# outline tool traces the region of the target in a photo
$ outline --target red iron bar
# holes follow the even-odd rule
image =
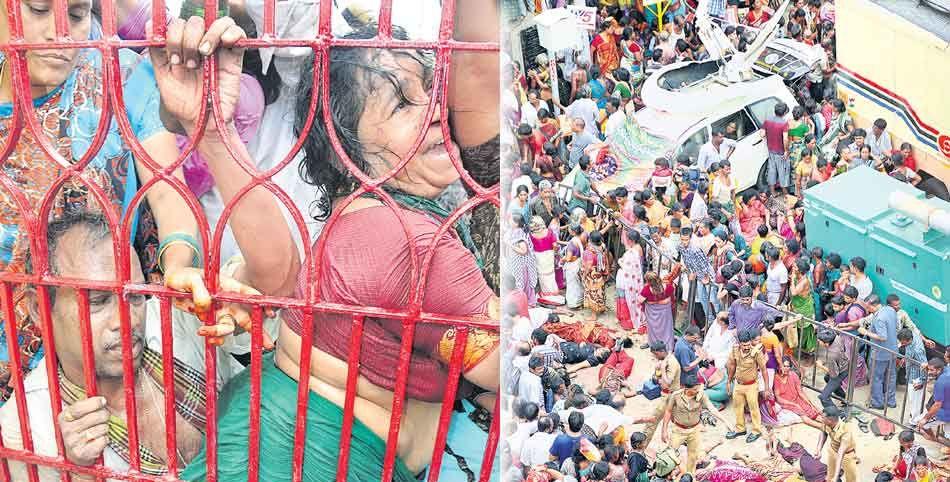
[[[224,208],[219,224],[212,231],[199,200],[176,174],[204,138],[207,127],[225,126],[214,55],[202,62],[203,110],[194,134],[172,164],[163,164],[152,158],[140,142],[129,119],[118,49],[164,48],[169,15],[162,0],[151,2],[152,27],[145,41],[120,39],[116,0],[101,1],[101,39],[74,38],[70,5],[76,0],[53,0],[48,34],[40,39],[26,38],[20,0],[6,0],[10,41],[0,45],[13,86],[14,98],[10,127],[0,141],[0,160],[7,163],[24,135],[37,139],[42,156],[63,168],[40,201],[31,201],[5,171],[0,169],[0,187],[21,217],[20,229],[28,235],[32,272],[0,272],[1,322],[7,338],[13,396],[23,448],[0,447],[0,482],[11,480],[10,465],[25,464],[28,481],[38,482],[40,470],[58,470],[62,481],[72,480],[68,472],[104,479],[177,482],[181,467],[176,416],[164,417],[164,427],[141,426],[139,418],[142,400],[136,392],[137,375],[132,357],[134,324],[130,295],[152,295],[159,303],[164,398],[160,403],[166,414],[176,413],[174,358],[173,301],[190,295],[133,279],[129,251],[134,215],[150,189],[163,182],[184,201],[197,223],[203,254],[204,280],[216,308],[226,303],[241,303],[251,308],[250,390],[247,480],[256,482],[267,459],[261,457],[261,408],[270,394],[262,392],[264,318],[272,310],[300,309],[303,315],[291,477],[294,482],[304,480],[311,355],[317,317],[328,313],[348,315],[352,320],[346,363],[345,393],[336,482],[348,481],[360,366],[365,324],[376,318],[399,320],[403,327],[381,480],[391,480],[396,470],[399,436],[403,423],[417,325],[439,324],[456,330],[443,399],[438,414],[438,428],[429,466],[428,482],[439,480],[464,364],[466,344],[475,329],[498,331],[497,321],[425,312],[421,309],[435,250],[410,258],[409,294],[406,306],[397,309],[332,303],[321,299],[319,270],[326,248],[326,236],[320,236],[311,247],[308,219],[272,178],[292,162],[305,143],[301,136],[276,166],[264,172],[257,169],[254,161],[227,144],[228,153],[250,180]],[[322,0],[312,33],[306,38],[279,38],[277,0],[266,0],[259,37],[241,40],[237,46],[250,49],[304,47],[314,51],[312,91],[308,114],[301,132],[309,132],[314,122],[322,123],[342,164],[359,183],[359,188],[334,208],[322,231],[333,231],[345,206],[368,192],[377,196],[407,230],[407,222],[392,196],[380,188],[402,171],[425,142],[425,131],[417,134],[408,155],[388,172],[375,178],[361,171],[348,156],[332,125],[329,75],[332,49],[351,48],[426,50],[434,54],[433,86],[423,125],[429,125],[436,115],[446,140],[450,140],[448,95],[455,52],[499,52],[499,42],[454,41],[456,0],[442,0],[437,40],[398,40],[393,38],[393,0],[380,0],[377,37],[370,39],[335,38],[331,22],[334,1]],[[68,460],[57,417],[65,407],[59,381],[51,293],[68,287],[76,291],[78,336],[82,351],[82,387],[87,398],[99,395],[96,376],[95,322],[90,310],[90,291],[109,291],[117,296],[130,472],[121,473],[104,466],[102,457],[91,466],[79,467]],[[110,129],[117,129],[129,151],[151,174],[133,195],[124,214],[108,209],[102,210],[113,236],[116,281],[67,278],[53,274],[47,242],[47,221],[57,201],[56,196],[67,181],[77,180],[88,188],[88,202],[111,207],[110,198],[87,168],[105,145]],[[303,288],[298,298],[264,295],[254,296],[222,291],[218,270],[226,222],[242,199],[257,188],[267,189],[292,216],[292,226],[305,244]],[[49,138],[34,106],[27,56],[32,50],[95,49],[102,55],[102,97],[95,130],[81,159],[73,159]],[[19,338],[17,297],[21,285],[36,289],[41,332],[56,438],[56,454],[39,454],[35,449],[25,388]],[[205,440],[208,480],[218,481],[218,397],[217,346],[205,342],[206,409]],[[483,203],[500,206],[500,186],[481,186],[471,178],[453,149],[447,149],[452,163],[472,196],[445,219],[434,239],[451,232],[454,223]],[[160,455],[166,462],[168,473],[160,477],[143,473],[139,449],[143,430],[164,429],[165,450]],[[479,480],[489,481],[499,436],[499,407],[497,401]],[[196,0],[206,8],[205,26],[211,26],[217,15],[218,0]],[[200,319],[207,327],[216,323],[213,313]],[[409,238],[410,251],[418,252],[415,239]],[[396,8],[408,8],[416,0],[406,0]],[[315,115],[319,105],[324,115]]]

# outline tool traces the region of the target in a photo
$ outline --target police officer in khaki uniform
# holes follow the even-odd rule
[[[727,392],[732,392],[733,403],[736,419],[736,429],[727,433],[725,437],[730,440],[747,434],[745,427],[745,407],[749,408],[753,425],[752,432],[747,435],[746,442],[751,443],[760,438],[763,432],[758,399],[758,375],[761,374],[763,380],[768,380],[766,369],[767,358],[762,351],[762,345],[754,346],[755,333],[748,330],[742,330],[738,336],[739,345],[735,346],[729,356],[727,363]],[[765,387],[764,394],[769,400],[772,396],[770,387]]]
[[[657,361],[654,376],[655,380],[661,387],[661,396],[656,400],[657,406],[652,417],[640,419],[647,422],[644,432],[646,436],[645,444],[648,446],[665,412],[669,395],[680,389],[680,365],[674,356],[670,356],[668,349],[664,341],[657,341],[650,345],[651,352]]]
[[[840,410],[834,406],[826,406],[823,411],[823,419],[821,423],[803,417],[803,422],[822,431],[823,435],[819,447],[819,453],[828,438],[830,442],[827,452],[828,459],[827,463],[828,467],[826,482],[834,482],[838,480],[838,475],[843,469],[845,482],[858,482],[856,447],[851,426],[842,418]]]
[[[662,437],[663,442],[675,450],[685,444],[687,448],[686,473],[694,474],[700,453],[700,442],[701,436],[700,413],[704,407],[714,416],[720,420],[727,428],[731,425],[719,414],[719,410],[714,407],[694,374],[689,374],[682,381],[683,388],[672,393],[668,400],[664,411]],[[674,426],[671,434],[669,425],[672,420]]]

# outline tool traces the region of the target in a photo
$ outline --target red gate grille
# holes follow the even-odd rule
[[[391,480],[396,460],[396,445],[406,391],[414,328],[420,322],[453,326],[458,329],[428,479],[436,480],[442,460],[469,328],[479,327],[497,331],[497,324],[474,319],[421,312],[422,288],[411,289],[409,305],[402,311],[328,303],[317,300],[317,270],[327,237],[321,236],[315,246],[307,246],[307,299],[241,295],[219,291],[218,267],[224,221],[212,233],[200,205],[186,185],[173,176],[200,139],[207,121],[199,122],[197,133],[173,165],[163,168],[149,157],[134,135],[126,115],[118,59],[118,48],[164,47],[167,15],[162,1],[152,5],[152,18],[156,29],[149,40],[120,40],[116,34],[115,6],[109,1],[102,3],[102,40],[80,40],[69,38],[66,0],[53,2],[56,42],[28,43],[24,39],[19,0],[6,0],[11,42],[0,46],[12,71],[14,97],[12,127],[6,139],[0,140],[0,158],[6,163],[25,128],[39,140],[47,161],[67,166],[35,210],[8,175],[0,170],[0,183],[16,204],[28,235],[35,274],[0,272],[0,292],[15,396],[24,446],[23,451],[0,447],[0,480],[11,480],[7,459],[28,462],[29,481],[38,481],[36,465],[67,470],[96,477],[126,480],[178,480],[173,462],[166,477],[143,475],[138,450],[130,450],[130,473],[116,473],[98,464],[85,468],[68,462],[56,418],[62,408],[61,395],[55,376],[57,364],[48,292],[50,286],[72,287],[77,291],[87,397],[96,393],[91,335],[89,328],[89,290],[111,291],[119,295],[127,418],[130,446],[138,447],[139,438],[132,372],[130,310],[125,294],[150,294],[160,299],[163,353],[172,353],[171,312],[172,300],[190,296],[154,285],[131,283],[128,249],[132,217],[103,209],[115,239],[113,248],[119,281],[106,283],[52,276],[45,241],[52,199],[64,182],[72,176],[83,180],[99,205],[108,206],[106,194],[83,171],[102,145],[112,118],[116,121],[123,139],[137,158],[146,164],[155,176],[139,189],[130,206],[138,206],[145,192],[157,182],[166,182],[184,199],[197,220],[202,246],[212,246],[204,255],[205,282],[215,302],[241,302],[252,305],[251,385],[248,480],[258,480],[259,466],[263,307],[296,308],[304,312],[300,366],[309,367],[314,312],[342,313],[352,316],[353,329],[348,356],[348,369],[337,481],[346,480],[364,316],[402,320],[401,350],[382,480]],[[342,39],[331,36],[331,1],[320,2],[320,17],[312,39],[288,39],[275,37],[275,0],[267,0],[264,9],[264,26],[258,38],[242,40],[239,45],[249,48],[304,46],[315,51],[313,89],[322,95],[313,98],[304,133],[313,122],[324,122],[334,149],[361,186],[345,203],[367,192],[375,193],[390,207],[395,201],[379,187],[398,172],[420,147],[425,133],[420,133],[406,159],[381,178],[372,179],[360,171],[347,156],[334,132],[329,106],[329,53],[332,48],[347,47],[430,50],[436,54],[435,82],[426,117],[427,125],[438,107],[442,119],[448,119],[446,96],[453,51],[498,52],[499,44],[454,41],[455,0],[444,0],[437,41],[405,41],[392,38],[392,0],[382,0],[378,16],[378,36],[369,40]],[[33,112],[25,54],[29,49],[88,48],[101,51],[104,100],[98,129],[85,157],[73,165],[61,156],[45,135]],[[58,457],[46,457],[34,453],[29,430],[13,302],[13,288],[21,283],[35,285],[39,296],[43,343],[56,431]],[[233,207],[251,188],[262,186],[275,195],[291,213],[299,233],[309,233],[303,216],[271,178],[290,163],[303,144],[301,138],[278,166],[264,173],[239,160],[253,180],[225,208],[221,220],[226,221]],[[435,240],[468,211],[485,202],[499,206],[498,186],[485,188],[473,180],[449,148],[452,162],[473,195],[446,219]],[[301,480],[309,386],[298,385],[292,480]],[[217,480],[217,410],[215,384],[208,382],[206,438],[209,480]],[[212,105],[210,116],[222,126],[214,57],[204,60],[204,100]],[[489,433],[480,480],[489,480],[498,439],[498,420],[495,416]],[[164,356],[165,413],[174,413],[172,359]],[[420,263],[413,262],[413,286],[424,287],[432,258],[432,249]],[[175,417],[166,417],[167,461],[175,460]],[[217,360],[215,346],[205,344],[206,378],[215,380]],[[341,210],[336,209],[323,229],[332,230]],[[324,118],[314,120],[316,101],[322,102]],[[217,1],[205,1],[206,12],[215,12]],[[441,122],[444,136],[451,139],[447,122]],[[394,210],[405,228],[406,221]],[[215,20],[209,15],[206,27]],[[62,480],[71,478],[63,471]],[[309,374],[302,370],[301,380]]]

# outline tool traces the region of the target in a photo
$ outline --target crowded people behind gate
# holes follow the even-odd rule
[[[848,258],[808,242],[802,191],[864,165],[916,186],[913,145],[893,145],[884,119],[858,126],[834,88],[834,1],[794,1],[777,35],[822,47],[828,59],[793,92],[799,106],[775,103],[759,124],[769,154],[759,184],[740,192],[733,169],[738,135],[736,122],[710,125],[709,136],[691,157],[685,153],[656,158],[651,176],[634,182],[619,178],[627,146],[645,142],[635,135],[643,77],[671,63],[709,58],[692,17],[693,2],[669,2],[673,12],[658,32],[653,7],[629,2],[598,2],[598,29],[590,35],[590,49],[566,50],[555,55],[557,79],[549,79],[547,55],[533,66],[513,59],[502,71],[507,86],[504,119],[516,137],[518,155],[503,167],[513,183],[507,216],[525,221],[508,223],[507,247],[518,250],[520,261],[503,274],[503,333],[510,346],[504,353],[502,386],[513,421],[502,428],[508,480],[649,481],[768,481],[945,480],[948,476],[944,404],[948,375],[943,358],[927,356],[936,347],[901,306],[901,294],[873,284],[868,274],[876,260],[861,255]],[[776,2],[709,2],[709,14],[740,53],[746,51],[745,26],[760,26],[772,18]],[[856,441],[873,431],[882,437],[894,457],[878,458]],[[554,279],[557,289],[531,281],[542,273]],[[680,407],[692,407],[701,414],[695,420]]]
[[[214,312],[201,267],[210,260],[185,201],[164,182],[148,189],[139,205],[131,202],[152,171],[113,125],[93,162],[54,194],[46,239],[48,267],[32,256],[28,225],[19,208],[37,206],[65,167],[46,157],[28,128],[19,132],[6,172],[26,196],[26,207],[9,197],[4,200],[7,271],[89,280],[162,283],[190,298],[173,301],[171,341],[161,329],[160,303],[139,294],[124,294],[131,313],[132,353],[121,347],[121,303],[117,293],[27,286],[17,293],[17,344],[2,342],[20,370],[3,378],[6,403],[0,409],[4,447],[23,450],[28,429],[34,453],[90,469],[101,458],[105,468],[122,474],[138,463],[142,473],[159,476],[174,470],[183,480],[206,480],[211,452],[205,445],[206,416],[217,416],[217,478],[247,480],[251,386],[260,380],[259,447],[264,454],[256,470],[261,480],[290,480],[293,469],[298,383],[309,384],[303,480],[335,480],[345,418],[351,414],[348,480],[413,480],[427,476],[439,430],[447,434],[438,480],[473,480],[495,462],[484,458],[498,390],[498,306],[497,216],[488,196],[463,183],[451,159],[458,157],[475,182],[489,188],[499,180],[497,53],[454,51],[451,71],[442,72],[433,51],[335,47],[329,50],[328,92],[312,91],[320,84],[310,49],[278,48],[266,56],[235,46],[251,31],[262,31],[263,2],[246,2],[208,26],[197,16],[169,21],[165,45],[141,52],[119,49],[121,83],[128,124],[147,155],[162,168],[172,163],[192,138],[196,148],[173,175],[197,197],[208,219],[220,214],[220,206],[234,205],[227,222],[233,256],[221,259],[220,290],[246,295],[265,295],[399,312],[413,306],[422,313],[478,321],[462,333],[456,326],[421,320],[415,327],[408,360],[401,355],[404,321],[367,316],[361,324],[362,340],[352,410],[345,414],[352,316],[307,309],[264,309],[265,326],[251,328],[251,306],[223,303]],[[106,99],[103,60],[96,49],[66,49],[63,54],[35,50],[25,54],[33,103],[44,122],[57,117],[58,127],[44,132],[67,165],[84,157]],[[274,182],[288,193],[308,228],[333,220],[320,234],[303,232],[288,211],[260,186],[238,194],[254,180],[231,155],[264,171],[287,156],[299,133],[304,147]],[[461,42],[498,42],[497,7],[491,2],[457,2],[454,39]],[[372,40],[381,31],[370,11],[333,8],[333,33],[348,40]],[[55,38],[52,6],[46,2],[19,1],[25,41],[39,43]],[[219,108],[225,125],[209,117],[200,136],[203,61],[216,55]],[[98,6],[78,1],[67,4],[72,39],[102,38]],[[13,129],[13,75],[18,55],[0,59],[0,118],[5,140]],[[319,7],[313,2],[279,5],[281,31],[304,37]],[[126,39],[146,38],[150,4],[118,7],[119,34]],[[124,278],[111,249],[121,241],[112,219],[134,216],[129,254],[131,278]],[[385,461],[400,373],[408,370],[393,464]],[[263,330],[263,353],[259,378],[244,367],[252,349],[250,331]],[[404,166],[374,192],[355,194],[362,186],[348,164],[379,180],[396,165]],[[218,348],[217,381],[206,390],[203,337]],[[173,357],[175,414],[166,413],[163,358]],[[440,228],[464,200],[479,194],[483,202],[470,215]],[[456,350],[462,354],[458,389],[452,393],[449,364]],[[40,335],[45,291],[49,293],[53,332]],[[89,305],[92,336],[82,336],[75,312]],[[138,447],[131,446],[128,393],[134,393]],[[83,371],[83,343],[91,342],[95,363],[93,376]],[[122,356],[132,356],[134,390],[125,388]],[[7,44],[12,32],[5,4],[0,21],[0,41]],[[327,96],[334,133],[326,130],[320,96]],[[207,391],[217,392],[217,414],[205,411]],[[450,431],[439,425],[443,403],[450,405]],[[98,207],[89,182],[105,193],[108,205]],[[51,405],[52,380],[63,400],[62,409]],[[410,40],[405,30],[394,24],[391,35],[398,41]],[[42,467],[40,480],[58,480],[57,470]],[[168,426],[176,427],[176,449],[166,445]],[[16,481],[34,469],[13,463]],[[43,341],[56,338],[55,364]],[[95,379],[98,396],[87,398],[87,381]],[[19,419],[18,403],[26,402],[30,420]],[[311,291],[311,263],[321,289]],[[329,137],[338,138],[344,151],[334,151]],[[312,347],[302,345],[311,326]],[[174,353],[160,352],[170,340]],[[311,366],[301,366],[305,349]]]

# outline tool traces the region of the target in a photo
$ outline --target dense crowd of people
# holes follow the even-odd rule
[[[926,357],[933,344],[915,325],[895,293],[879,296],[866,272],[870,262],[859,255],[848,258],[807,242],[802,191],[863,165],[916,185],[918,181],[911,144],[893,146],[883,118],[866,127],[856,127],[834,89],[834,3],[816,0],[795,2],[784,21],[781,35],[825,48],[829,62],[795,93],[802,105],[777,104],[762,126],[768,149],[765,184],[738,193],[730,161],[736,138],[735,129],[714,130],[697,157],[660,158],[647,184],[598,191],[598,150],[606,149],[641,105],[637,91],[642,77],[668,63],[705,59],[705,47],[697,38],[687,2],[672,2],[670,19],[659,33],[643,6],[603,1],[598,32],[591,37],[590,63],[576,51],[557,55],[560,98],[552,98],[546,56],[525,73],[515,61],[505,72],[511,89],[503,114],[518,141],[518,159],[503,167],[510,173],[504,244],[503,335],[507,341],[502,386],[515,421],[504,427],[504,455],[511,463],[508,480],[648,481],[829,480],[857,481],[856,461],[860,454],[848,418],[854,418],[863,433],[875,427],[868,416],[843,402],[850,387],[870,386],[869,410],[895,408],[898,378],[910,385],[902,422],[930,439],[945,440],[950,376],[946,357]],[[875,469],[879,480],[943,480],[946,474],[939,461],[943,454],[918,449],[914,431],[901,432],[900,457]],[[731,428],[724,438],[756,443],[763,436],[771,458],[765,461],[710,460],[701,433],[718,418]],[[710,15],[724,21],[724,33],[743,51],[746,39],[736,37],[737,26],[762,26],[776,6],[764,1],[741,7],[731,2],[710,2]],[[798,442],[778,440],[774,427],[807,424],[827,435],[827,456],[807,453]],[[639,372],[652,374],[642,384],[631,381],[636,351],[648,350],[654,363]],[[813,367],[825,380],[816,404],[805,389],[805,368]],[[625,411],[632,397],[658,400],[652,413]],[[595,368],[594,382],[581,382],[586,368]],[[728,406],[734,416],[719,415]]]
[[[0,137],[4,142],[5,191],[0,202],[0,269],[20,275],[69,278],[74,284],[16,284],[6,300],[0,348],[0,425],[5,450],[25,450],[57,462],[38,467],[39,481],[60,480],[63,464],[85,467],[72,480],[93,480],[94,463],[120,474],[134,470],[141,475],[197,481],[207,478],[206,417],[217,417],[217,479],[235,481],[249,478],[251,420],[259,416],[260,480],[290,480],[297,469],[307,481],[336,480],[340,438],[349,433],[348,480],[378,480],[382,477],[394,397],[400,392],[401,423],[391,481],[427,479],[448,385],[457,387],[439,480],[471,480],[480,472],[492,421],[499,376],[498,294],[497,215],[489,201],[446,229],[439,228],[469,196],[453,163],[459,158],[474,181],[490,188],[500,177],[498,54],[456,51],[447,90],[432,79],[444,78],[432,50],[336,48],[322,52],[330,66],[322,83],[313,48],[295,46],[247,51],[236,43],[263,29],[264,2],[222,2],[218,20],[206,25],[199,2],[185,2],[181,19],[171,12],[163,44],[144,51],[89,48],[10,52],[13,40],[36,45],[62,37],[48,2],[17,2],[0,5],[0,61]],[[356,334],[351,315],[312,308],[264,309],[265,327],[252,326],[253,306],[215,302],[205,287],[205,263],[221,261],[219,291],[397,311],[413,303],[424,313],[481,321],[466,331],[465,345],[456,350],[458,327],[424,322],[415,326],[410,358],[403,355],[403,318],[361,317],[357,388],[347,403],[347,364]],[[497,43],[500,28],[495,2],[465,1],[455,4],[454,40]],[[314,1],[277,2],[277,30],[284,39],[313,39],[320,6]],[[375,13],[333,7],[333,34],[351,42],[377,38]],[[67,38],[101,40],[100,2],[68,1]],[[143,40],[153,11],[152,1],[129,1],[114,6],[120,39]],[[287,157],[294,159],[271,180],[289,196],[297,214],[261,185],[244,190],[255,180],[243,166],[273,169]],[[138,287],[102,288],[116,283],[160,283],[181,293],[168,315],[167,299],[148,299]],[[218,123],[206,113],[203,69],[209,56],[215,56]],[[294,467],[299,384],[307,397],[303,467]],[[14,480],[36,480],[35,467],[11,458],[2,463]],[[148,186],[159,169],[167,169],[201,212],[195,213],[167,181]],[[254,407],[249,352],[262,349],[258,371],[260,407]],[[212,247],[202,216],[213,230],[229,226],[222,246]],[[352,165],[367,177],[386,180],[365,195]],[[216,373],[205,368],[206,341],[218,347]],[[425,114],[435,101],[447,108],[448,118]],[[397,388],[398,369],[407,360],[406,390]],[[410,39],[407,31],[395,24],[390,35],[401,42]],[[448,369],[455,351],[463,354],[460,372]],[[61,183],[70,162],[86,166]],[[35,129],[20,129],[28,116],[36,116]],[[261,345],[250,342],[253,329],[262,329]],[[427,269],[424,283],[417,276],[425,258]],[[99,284],[75,288],[77,278]],[[206,396],[217,391],[216,412]],[[451,118],[451,140],[441,126]],[[333,228],[319,229],[333,215]],[[169,169],[184,154],[184,166]],[[290,156],[299,137],[302,150]],[[221,207],[233,205],[224,220]]]

